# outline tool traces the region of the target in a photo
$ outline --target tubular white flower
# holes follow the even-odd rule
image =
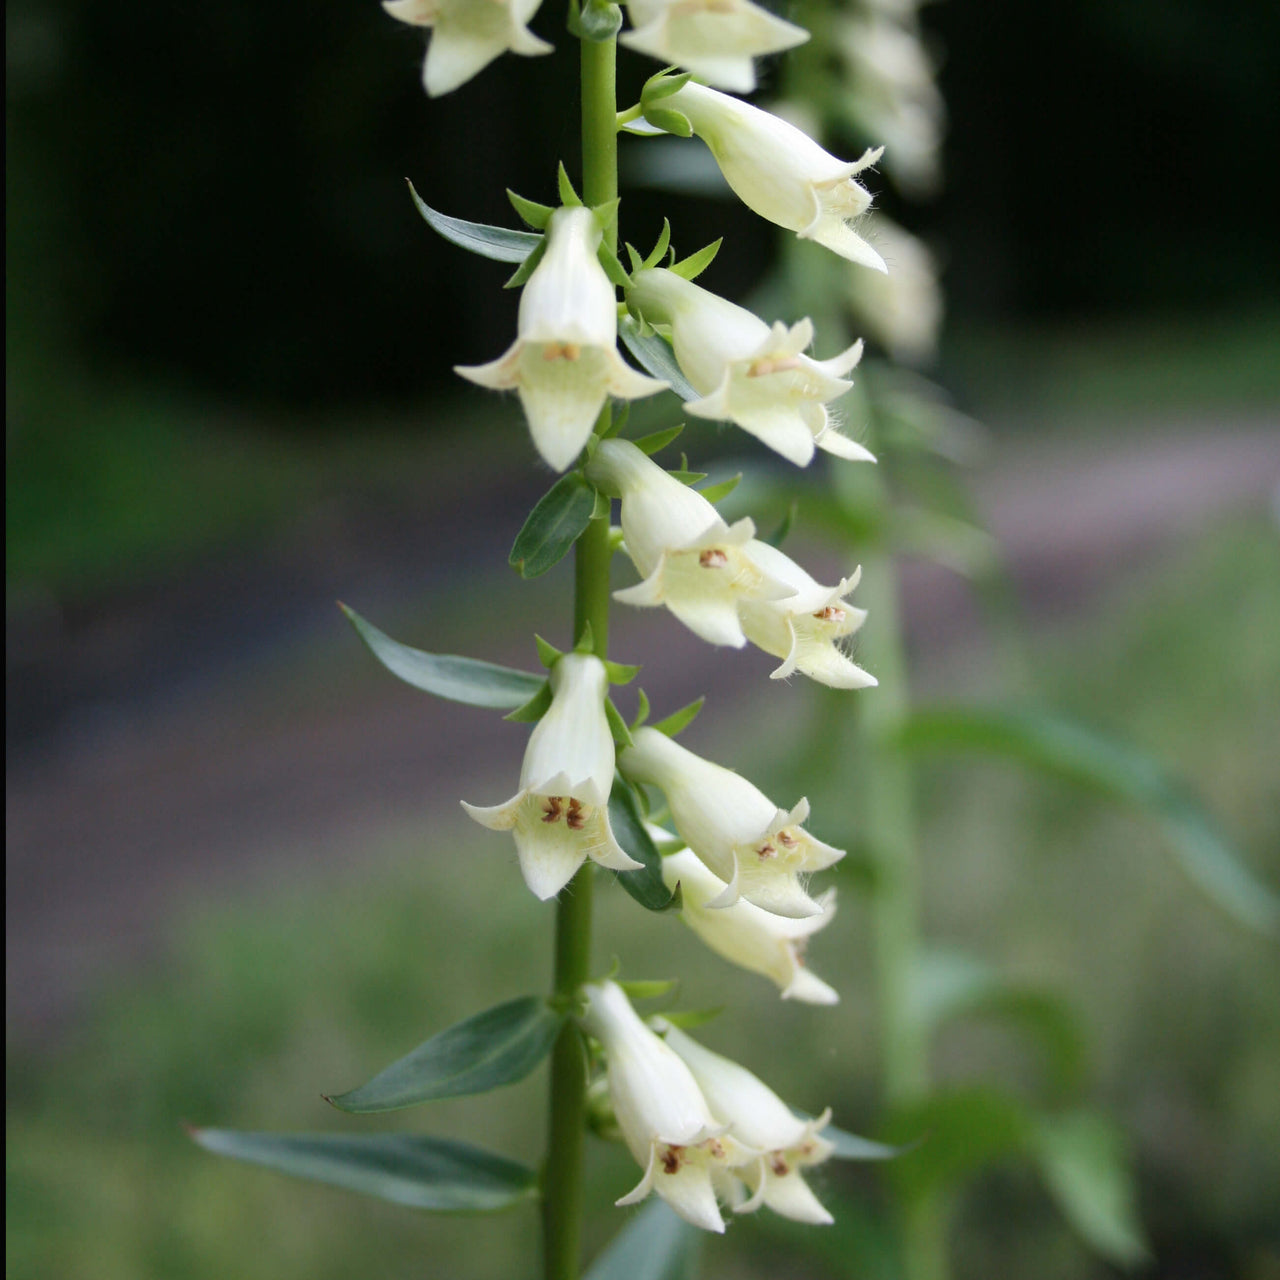
[[[838,993],[805,967],[804,954],[810,936],[829,925],[836,912],[835,889],[829,889],[816,900],[822,914],[794,920],[772,914],[743,899],[728,907],[710,908],[708,904],[723,894],[727,886],[687,848],[662,858],[662,875],[669,890],[681,885],[683,920],[710,949],[735,965],[768,978],[780,988],[782,998],[818,1005],[838,1004]]]
[[[757,86],[752,58],[796,46],[810,38],[807,30],[781,19],[747,0],[627,0],[628,14],[634,30],[619,36],[619,43],[667,63],[683,67],[714,86],[747,94]]]
[[[748,545],[749,553],[770,575],[794,588],[791,596],[773,601],[744,603],[739,615],[747,638],[762,650],[784,660],[771,674],[771,679],[783,679],[798,671],[830,687],[851,689],[877,686],[877,679],[855,664],[841,649],[838,642],[855,632],[865,620],[866,612],[849,604],[844,597],[855,588],[860,578],[860,568],[833,587],[822,586],[786,555],[770,545],[755,540]]]
[[[463,807],[473,819],[492,830],[512,830],[522,872],[529,889],[542,900],[551,898],[568,882],[587,857],[605,867],[619,871],[634,870],[642,866],[623,851],[613,835],[608,814],[608,801],[614,775],[615,751],[604,708],[608,677],[603,663],[592,655],[567,653],[557,661],[550,674],[552,704],[532,732],[523,760],[519,792],[503,805],[482,808],[463,802]]]
[[[881,271],[887,270],[881,256],[847,224],[868,210],[872,197],[854,176],[878,162],[884,148],[868,149],[858,161],[848,163],[838,160],[802,131],[771,114],[718,91],[691,82],[659,101],[662,108],[683,112],[695,132],[707,144],[730,187],[747,206],[762,217],[796,233],[801,238],[815,240],[843,257]]]
[[[656,729],[643,727],[633,732],[633,746],[622,751],[618,763],[628,779],[657,786],[665,795],[680,837],[706,866],[726,884],[722,893],[702,904],[709,908],[728,907],[742,898],[773,914],[794,918],[819,916],[825,908],[806,893],[798,876],[830,867],[845,853],[818,840],[802,828],[810,809],[804,798],[789,812],[782,810],[746,779],[689,751]]]
[[[690,415],[733,422],[796,465],[808,465],[816,445],[842,458],[875,461],[873,454],[834,428],[825,405],[848,391],[853,384],[843,378],[862,358],[861,340],[833,359],[817,361],[803,353],[813,340],[813,326],[807,318],[789,328],[780,322],[770,326],[748,311],[664,268],[637,271],[627,299],[651,324],[669,325],[676,362],[702,398],[684,404]]]
[[[630,442],[614,438],[602,441],[585,473],[596,486],[621,496],[621,522],[625,549],[644,581],[614,593],[615,600],[641,606],[665,605],[682,622],[708,643],[741,647],[747,642],[737,615],[743,600],[776,600],[793,593],[794,589],[769,577],[744,550],[754,540],[755,526],[749,518],[728,526],[707,499],[667,473]]]
[[[752,1211],[762,1203],[787,1218],[813,1224],[829,1224],[834,1220],[804,1181],[800,1170],[824,1162],[835,1149],[819,1132],[830,1121],[830,1109],[814,1120],[800,1120],[765,1084],[739,1064],[710,1051],[661,1018],[656,1021],[668,1045],[688,1065],[714,1115],[729,1126],[730,1132],[744,1144],[764,1153],[755,1163],[734,1170],[753,1191],[751,1199],[736,1208],[740,1212]]]
[[[556,471],[565,471],[583,448],[608,395],[630,400],[665,390],[667,383],[640,374],[628,366],[617,352],[617,305],[614,287],[595,255],[602,234],[594,213],[585,207],[561,208],[550,216],[544,255],[523,289],[519,305],[517,341],[501,357],[487,365],[456,367],[455,372],[479,385],[498,390],[517,389],[538,452]]]
[[[685,1220],[707,1231],[724,1232],[711,1175],[758,1158],[725,1132],[726,1125],[716,1122],[686,1063],[639,1019],[619,985],[607,981],[583,987],[586,1008],[583,1025],[603,1046],[606,1055],[608,1088],[617,1123],[633,1156],[644,1171],[641,1182],[616,1204],[636,1204],[654,1190]]]
[[[542,0],[384,0],[383,7],[391,16],[407,24],[433,28],[423,70],[423,84],[429,96],[439,96],[458,88],[507,50],[527,56],[549,53],[554,47],[534,35],[527,27]]]

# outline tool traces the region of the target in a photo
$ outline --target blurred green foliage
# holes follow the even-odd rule
[[[178,925],[173,960],[140,985],[125,975],[104,985],[89,1021],[45,1047],[10,1048],[7,1272],[14,1280],[243,1277],[457,1274],[507,1280],[526,1275],[532,1209],[482,1221],[421,1216],[212,1160],[185,1139],[181,1122],[349,1131],[405,1127],[484,1142],[520,1160],[537,1159],[542,1073],[511,1089],[385,1118],[339,1117],[318,1094],[356,1083],[454,1019],[539,986],[550,961],[544,912],[508,878],[510,852],[432,814],[417,833],[371,835],[370,874],[273,890],[254,905],[204,910]],[[1232,926],[1170,868],[1154,826],[1074,791],[985,762],[928,766],[923,835],[929,936],[979,955],[1013,977],[1070,989],[1090,1045],[1086,1093],[1118,1119],[1137,1163],[1141,1207],[1162,1275],[1208,1274],[1260,1280],[1278,1260],[1269,1239],[1280,1176],[1280,980],[1272,945]],[[1280,704],[1280,553],[1273,528],[1256,518],[1228,524],[1094,614],[1031,640],[1032,661],[1047,693],[1072,713],[1146,746],[1217,808],[1263,876],[1280,880],[1280,784],[1274,760],[1274,708]],[[701,962],[693,935],[667,919],[662,964],[654,961],[652,927],[616,889],[602,894],[597,962],[617,952],[632,977],[690,973],[681,1001],[697,1006],[730,1002],[745,1015],[709,1024],[703,1038],[744,1061],[802,1107],[831,1101],[841,1126],[865,1131],[874,1124],[875,1059],[865,984],[867,943],[856,883],[844,883],[841,921],[815,945],[814,963],[845,997],[819,1042],[808,1020],[749,977]],[[887,1275],[876,1178],[864,1169],[824,1169],[818,1188],[841,1224],[830,1233],[794,1233],[776,1219],[745,1220],[706,1250],[707,1275],[722,1277],[830,1277]],[[1019,1163],[997,1162],[966,1195],[956,1237],[957,1276],[1075,1280],[1112,1274],[1066,1231],[1041,1184]],[[1028,1099],[1041,1072],[1039,1054],[1001,1024],[959,1022],[942,1032],[936,1067],[946,1088],[997,1085]],[[625,1154],[592,1144],[590,1246],[597,1249],[624,1219],[606,1203],[634,1180]],[[842,759],[809,792],[840,794]],[[767,1038],[748,1011],[760,999],[771,1002]],[[934,1164],[964,1154],[934,1149]]]

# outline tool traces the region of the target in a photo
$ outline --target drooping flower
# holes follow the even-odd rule
[[[627,0],[628,14],[634,30],[619,36],[619,43],[668,63],[688,69],[711,85],[741,93],[749,93],[757,86],[752,58],[797,46],[809,38],[809,32],[772,14],[747,0]]]
[[[794,999],[809,1004],[830,1005],[839,1002],[836,991],[805,967],[804,954],[809,937],[832,922],[836,908],[834,888],[815,899],[822,913],[798,920],[771,914],[743,898],[729,906],[714,908],[707,905],[724,894],[727,885],[699,860],[689,848],[665,856],[662,865],[663,878],[669,890],[681,885],[683,920],[710,949],[735,965],[767,977],[779,987],[783,999]]]
[[[867,210],[873,197],[854,177],[879,161],[883,148],[868,149],[858,161],[844,162],[829,154],[803,131],[764,110],[691,81],[658,102],[661,108],[682,112],[697,135],[707,144],[730,187],[749,208],[769,221],[793,231],[802,239],[813,239],[846,258],[881,271],[887,270],[881,256],[848,224]]]
[[[433,28],[423,70],[423,84],[430,97],[440,96],[459,87],[507,50],[527,56],[549,53],[554,47],[533,34],[527,27],[542,0],[384,0],[383,7],[392,17],[411,25]]]
[[[617,351],[617,307],[614,287],[595,255],[602,236],[599,224],[591,209],[575,207],[556,210],[548,223],[545,253],[523,288],[518,311],[517,339],[504,355],[486,365],[457,367],[454,371],[480,385],[496,390],[517,389],[538,452],[557,472],[566,469],[583,449],[608,395],[632,400],[662,391],[668,384],[636,372],[623,361]]]
[[[835,1147],[819,1133],[830,1120],[830,1110],[811,1120],[798,1119],[774,1092],[744,1067],[705,1048],[677,1028],[661,1019],[656,1020],[668,1046],[688,1065],[714,1115],[742,1143],[763,1153],[756,1162],[721,1173],[721,1177],[741,1177],[753,1193],[749,1201],[736,1206],[737,1212],[749,1212],[762,1203],[787,1218],[813,1224],[829,1224],[834,1220],[802,1178],[802,1169],[825,1162]]]
[[[665,605],[680,621],[709,643],[741,647],[747,642],[737,615],[743,600],[774,600],[794,592],[762,571],[744,548],[754,540],[755,526],[749,518],[728,527],[708,500],[666,472],[631,442],[614,438],[601,442],[585,472],[597,487],[621,497],[621,522],[625,549],[644,581],[613,594],[618,601],[643,606]]]
[[[928,365],[936,356],[944,306],[943,292],[938,278],[939,266],[928,245],[883,215],[875,212],[870,218],[878,242],[891,269],[887,276],[848,268],[849,300],[856,315],[898,363]]]
[[[591,654],[567,653],[560,657],[550,671],[551,706],[533,729],[524,757],[518,792],[504,804],[487,808],[462,803],[471,818],[493,830],[512,830],[524,879],[536,896],[546,901],[560,891],[588,856],[600,865],[618,871],[634,870],[642,866],[624,852],[615,839],[609,820],[608,801],[614,776],[615,750],[604,707],[608,677],[603,663]]]
[[[711,1175],[755,1159],[755,1152],[745,1150],[713,1116],[685,1062],[643,1023],[616,982],[585,985],[582,992],[587,1005],[582,1024],[604,1046],[610,1099],[619,1128],[632,1155],[644,1171],[640,1183],[616,1204],[636,1204],[654,1190],[685,1220],[707,1231],[724,1232]]]
[[[815,445],[842,458],[874,461],[873,454],[835,429],[826,406],[854,385],[843,378],[862,358],[861,340],[830,360],[817,361],[803,353],[813,340],[813,324],[806,318],[790,328],[779,321],[771,327],[755,315],[669,270],[659,268],[637,271],[627,301],[652,324],[668,325],[678,365],[702,398],[685,403],[685,410],[697,417],[732,421],[795,464],[805,466],[813,457]]]
[[[642,727],[633,732],[633,745],[621,751],[618,764],[628,779],[657,786],[666,797],[677,832],[693,852],[725,885],[722,893],[702,904],[709,908],[726,907],[744,898],[767,912],[798,919],[820,915],[825,908],[806,893],[798,877],[830,867],[845,854],[811,836],[802,826],[810,810],[804,798],[789,813],[779,808],[751,783],[731,770],[697,756],[654,728]]]
[[[860,568],[833,587],[822,586],[785,554],[764,542],[754,541],[747,546],[750,554],[769,574],[793,588],[793,595],[768,602],[745,602],[739,614],[747,638],[764,651],[784,660],[770,678],[783,679],[798,671],[830,687],[851,689],[877,686],[877,679],[855,664],[841,648],[839,642],[857,630],[865,620],[866,612],[851,605],[844,597],[855,588],[860,578]]]

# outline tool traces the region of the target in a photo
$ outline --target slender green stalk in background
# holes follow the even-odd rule
[[[577,1280],[580,1268],[587,1063],[582,1033],[572,1020],[562,1028],[551,1055],[548,1147],[543,1180],[544,1280]],[[616,41],[581,41],[583,180],[583,198],[591,207],[606,203],[617,197]],[[587,860],[559,896],[556,911],[554,996],[569,1001],[589,977],[594,864]],[[593,519],[575,547],[574,641],[589,623],[595,652],[602,660],[607,654],[609,602],[609,519]],[[597,435],[609,426],[611,410],[606,404],[597,427]],[[616,248],[616,231],[608,235],[609,249]]]

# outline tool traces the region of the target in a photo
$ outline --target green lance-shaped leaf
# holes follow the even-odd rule
[[[347,606],[339,605],[372,653],[390,672],[414,687],[442,698],[481,707],[511,709],[521,707],[541,691],[544,681],[542,676],[460,656],[432,654],[403,645],[388,636]]]
[[[1078,1111],[1058,1116],[1042,1117],[1036,1122],[1032,1138],[1032,1152],[1047,1185],[1062,1214],[1083,1239],[1106,1259],[1123,1267],[1135,1267],[1150,1255],[1136,1210],[1136,1194],[1120,1134],[1113,1123],[1097,1113]]]
[[[536,1194],[536,1174],[520,1164],[461,1142],[406,1134],[382,1134],[370,1136],[253,1133],[211,1129],[192,1130],[193,1139],[209,1151],[313,1181],[330,1184],[412,1208],[449,1212],[475,1212],[505,1209]]]
[[[437,233],[450,242],[478,255],[501,262],[522,263],[541,243],[543,238],[539,233],[504,228],[462,220],[441,213],[428,206],[409,182],[411,195],[420,214]]]
[[[647,831],[633,791],[626,783],[615,779],[609,802],[609,820],[616,840],[625,852],[643,865],[643,869],[616,873],[619,883],[641,905],[650,910],[662,911],[679,907],[682,899],[679,888],[673,893],[667,889],[662,877],[662,858]]]
[[[524,1079],[548,1053],[564,1019],[538,996],[515,999],[473,1016],[437,1034],[358,1088],[326,1099],[339,1109],[350,1113],[369,1113],[401,1109],[438,1099],[484,1092]]]
[[[1184,870],[1206,895],[1241,922],[1269,936],[1280,936],[1280,898],[1251,872],[1209,812],[1177,781],[1171,778],[1148,756],[1063,717],[1037,711],[971,708],[919,711],[910,718],[901,734],[901,744],[912,749],[962,749],[1006,756],[1088,787],[1111,798],[1144,808],[1159,819]]]
[[[559,479],[537,502],[517,535],[509,556],[509,563],[526,579],[535,578],[546,572],[562,559],[589,525],[595,508],[596,492],[579,472],[570,472]]]
[[[655,723],[652,727],[668,736],[674,738],[695,719],[705,704],[705,695],[703,695],[663,719]]]
[[[670,269],[673,273],[691,281],[707,269],[718,253],[723,241],[723,236],[682,260],[672,263]]]
[[[600,1254],[587,1273],[586,1280],[694,1280],[700,1241],[699,1231],[681,1219],[660,1199],[654,1196]]]
[[[664,429],[637,438],[633,443],[647,455],[651,456],[673,442],[684,431],[684,423]]]
[[[689,383],[680,369],[669,344],[654,332],[643,333],[640,325],[632,316],[622,318],[619,327],[619,333],[624,343],[639,364],[652,376],[666,381],[683,402],[700,399],[700,395]]]

